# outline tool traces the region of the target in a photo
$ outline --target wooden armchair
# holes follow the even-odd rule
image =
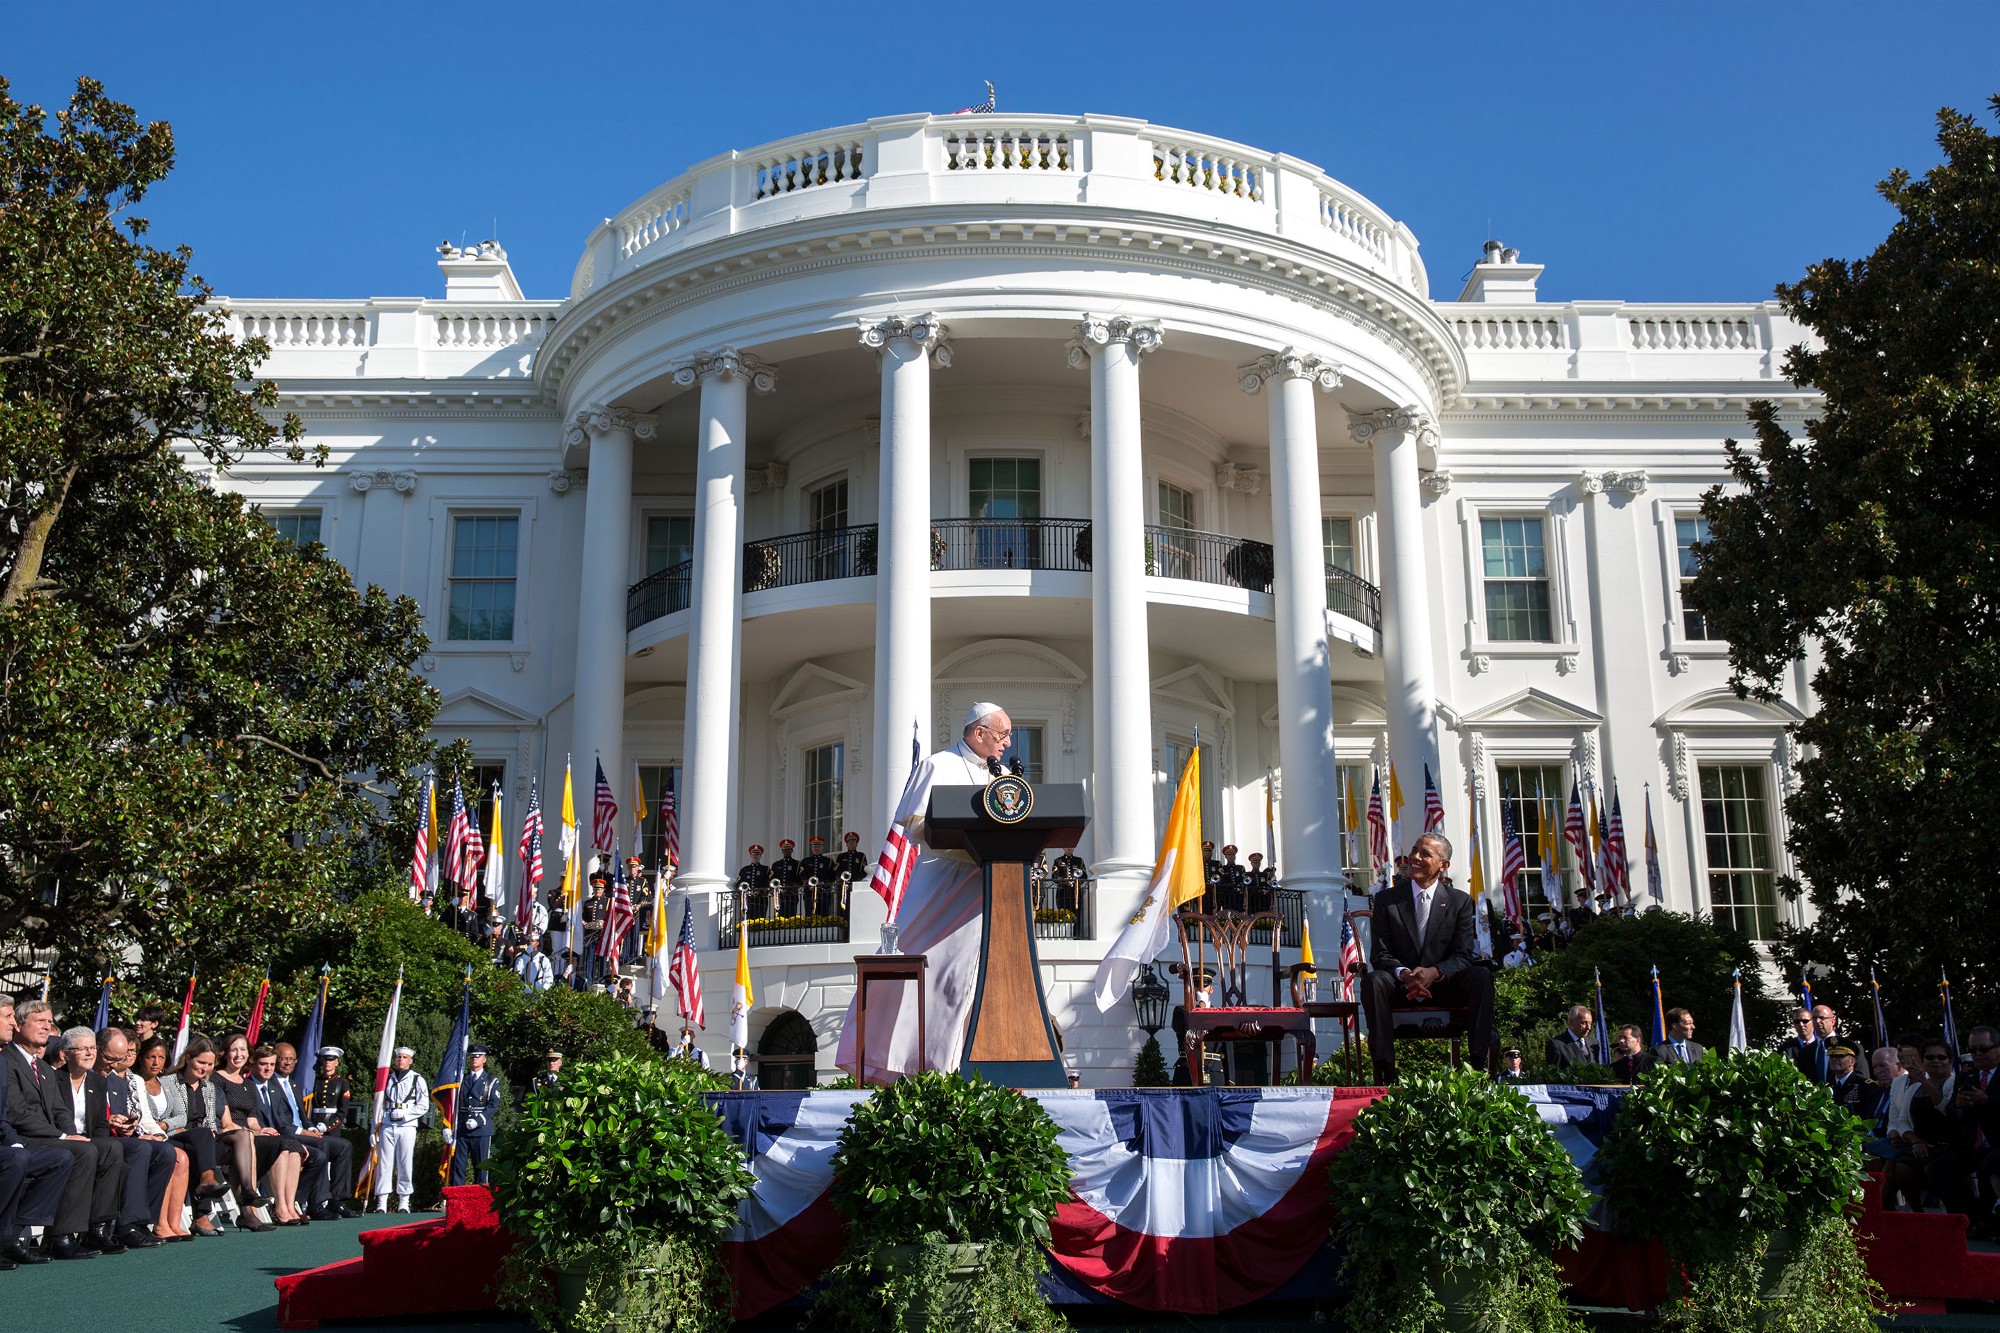
[[[1168,970],[1183,980],[1188,1064],[1193,1085],[1204,1084],[1204,1056],[1207,1042],[1259,1041],[1271,1044],[1269,1071],[1272,1084],[1277,1084],[1283,1042],[1287,1036],[1294,1038],[1300,1083],[1310,1083],[1315,1059],[1314,1035],[1303,1003],[1301,975],[1309,970],[1304,964],[1282,966],[1280,955],[1281,922],[1274,912],[1251,913],[1222,910],[1210,912],[1180,912],[1174,917],[1183,957]],[[1269,931],[1271,945],[1270,1004],[1257,1006],[1250,999],[1252,979],[1251,932],[1261,925]],[[1282,1003],[1281,987],[1288,980],[1290,1004]]]
[[[1399,1001],[1392,1012],[1395,1040],[1422,1039],[1449,1040],[1451,1061],[1454,1066],[1463,1065],[1462,1044],[1470,1029],[1470,1008],[1437,1003],[1407,1004]],[[1366,974],[1372,954],[1372,909],[1351,909],[1346,915],[1363,962],[1362,975]],[[1483,1063],[1491,1064],[1490,1055]]]

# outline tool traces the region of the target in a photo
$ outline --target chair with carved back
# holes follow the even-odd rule
[[[1276,912],[1251,913],[1217,909],[1209,912],[1183,911],[1174,916],[1181,948],[1181,962],[1169,964],[1169,972],[1182,978],[1188,1064],[1192,1083],[1200,1087],[1205,1079],[1204,1059],[1208,1042],[1258,1041],[1270,1044],[1269,1074],[1273,1085],[1277,1082],[1283,1043],[1288,1036],[1294,1040],[1300,1083],[1311,1083],[1316,1048],[1310,1019],[1304,1009],[1301,976],[1309,970],[1303,963],[1284,967],[1280,955],[1282,923]],[[1253,978],[1252,932],[1260,928],[1268,930],[1271,940],[1269,1005],[1257,1005],[1250,1000]],[[1289,1004],[1283,1003],[1282,986],[1289,981]]]
[[[1470,1009],[1465,1006],[1455,1006],[1438,1003],[1415,1003],[1399,1002],[1392,1012],[1395,1040],[1436,1039],[1450,1041],[1450,1061],[1455,1067],[1464,1064],[1461,1046],[1470,1031]],[[1345,913],[1363,960],[1362,972],[1365,976],[1372,953],[1372,909],[1358,908]]]

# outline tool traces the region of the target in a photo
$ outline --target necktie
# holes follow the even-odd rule
[[[1419,889],[1415,896],[1416,910],[1417,942],[1420,949],[1427,932],[1428,917],[1431,909],[1431,889]]]
[[[1687,1061],[1687,1051],[1685,1042],[1677,1039],[1674,1044],[1678,1060],[1684,1063]]]

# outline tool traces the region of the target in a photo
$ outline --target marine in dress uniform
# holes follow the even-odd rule
[[[835,857],[837,881],[844,876],[850,891],[852,886],[866,883],[871,876],[872,869],[867,857],[859,848],[860,834],[850,831],[842,837],[846,848]],[[846,907],[848,901],[844,896],[841,901],[842,908]]]
[[[804,910],[812,914],[829,915],[837,910],[838,886],[835,880],[837,872],[834,859],[825,853],[826,841],[822,836],[815,835],[810,840],[810,854],[801,865],[811,898],[804,906]]]
[[[1249,879],[1247,869],[1236,862],[1238,848],[1233,844],[1227,844],[1222,849],[1223,863],[1219,871],[1215,892],[1215,906],[1221,910],[1244,911],[1247,905]]]
[[[347,1122],[353,1087],[348,1080],[338,1075],[339,1063],[345,1053],[337,1046],[321,1046],[317,1053],[319,1069],[314,1091],[308,1099],[307,1116],[311,1126],[324,1132],[337,1132]]]
[[[605,871],[593,871],[590,877],[590,894],[583,902],[579,911],[583,940],[582,957],[586,980],[594,980],[601,963],[599,952],[601,938],[609,908],[609,876]]]
[[[450,1174],[451,1185],[463,1185],[469,1172],[475,1184],[488,1184],[488,1162],[497,1115],[502,1099],[502,1086],[500,1076],[487,1068],[488,1047],[476,1042],[467,1049],[471,1067],[460,1083],[458,1147],[453,1156]]]
[[[414,1049],[403,1045],[394,1050],[384,1096],[384,1120],[378,1130],[378,1156],[374,1184],[374,1212],[391,1212],[390,1193],[394,1194],[393,1212],[408,1212],[414,1185],[414,1151],[418,1126],[429,1106],[430,1091],[426,1079],[413,1069]]]
[[[1081,889],[1089,874],[1085,862],[1071,850],[1058,857],[1051,867],[1051,876],[1054,886],[1055,905],[1073,911],[1081,911]]]
[[[737,886],[744,894],[744,910],[747,915],[776,915],[771,893],[773,879],[772,868],[763,864],[764,846],[752,843],[747,850],[749,861],[739,869],[736,879]]]
[[[1212,841],[1202,841],[1205,894],[1212,906],[1215,893],[1219,885],[1223,862],[1216,856],[1216,844]]]
[[[1254,851],[1249,857],[1249,867],[1246,878],[1248,910],[1254,912],[1272,911],[1275,907],[1275,886],[1273,872],[1262,867],[1263,855]]]
[[[792,853],[796,845],[792,839],[781,839],[779,843],[780,858],[771,866],[771,880],[775,905],[773,910],[775,915],[794,915],[800,913],[805,877],[803,865]]]

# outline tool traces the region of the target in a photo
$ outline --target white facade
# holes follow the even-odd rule
[[[1434,300],[1414,236],[1375,205],[1301,160],[1121,118],[890,117],[708,160],[626,208],[590,236],[567,301],[524,301],[497,252],[447,255],[445,299],[230,302],[240,330],[272,341],[266,371],[332,458],[326,470],[251,459],[224,478],[274,517],[301,516],[358,579],[420,600],[434,646],[421,665],[445,698],[437,736],[464,735],[504,776],[515,817],[535,776],[552,810],[569,752],[584,807],[596,754],[627,804],[632,764],[679,769],[682,875],[712,947],[745,844],[804,838],[808,799],[827,798],[825,745],[841,745],[845,817],[872,859],[919,723],[926,749],[950,743],[966,703],[991,696],[1040,737],[1044,779],[1089,785],[1097,897],[1082,939],[1041,941],[1052,1006],[1085,1082],[1121,1082],[1141,1040],[1128,1009],[1100,1017],[1086,995],[1091,968],[1139,900],[1177,756],[1201,737],[1208,838],[1263,849],[1266,772],[1277,790],[1278,862],[1287,889],[1303,891],[1323,958],[1339,935],[1342,784],[1393,758],[1406,801],[1400,843],[1421,825],[1423,768],[1437,774],[1465,883],[1468,791],[1476,791],[1488,878],[1498,864],[1502,794],[1550,776],[1618,793],[1639,886],[1649,793],[1669,908],[1708,910],[1718,869],[1740,868],[1736,898],[1758,895],[1785,865],[1780,804],[1795,762],[1784,728],[1808,706],[1802,667],[1782,705],[1743,704],[1727,691],[1723,645],[1691,634],[1679,601],[1677,524],[1725,474],[1722,447],[1756,397],[1807,410],[1778,365],[1800,333],[1773,305],[1539,304],[1533,267],[1492,246],[1457,300]],[[786,1009],[811,1023],[824,1072],[851,987],[851,955],[875,948],[882,909],[859,894],[847,943],[758,948],[753,1042]],[[709,994],[728,994],[730,954],[707,952]],[[1724,817],[1752,831],[1732,842],[1709,836]]]

